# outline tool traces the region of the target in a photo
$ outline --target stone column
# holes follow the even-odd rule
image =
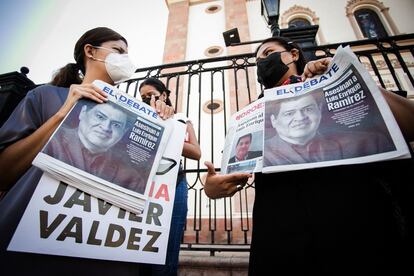
[[[237,74],[237,88],[233,71],[228,72],[230,103],[230,109],[232,114],[245,106],[249,103],[248,88],[247,83],[249,84],[251,100],[257,99],[256,84],[256,80],[257,78],[255,72],[252,68],[248,69],[249,80],[247,81],[245,72],[240,70]],[[247,12],[245,0],[224,0],[226,28],[226,30],[237,28],[239,33],[241,42],[246,42],[251,41],[250,37]],[[245,53],[251,53],[253,50],[251,45],[243,45],[239,46],[227,47],[227,55],[233,55]],[[236,94],[236,90],[238,95],[238,105],[237,107]]]
[[[386,8],[381,9],[381,11],[383,14],[392,31],[392,35],[399,35],[400,33],[394,21],[390,15],[389,13],[389,9],[388,7]]]
[[[189,13],[189,0],[166,0],[169,10],[168,23],[163,56],[163,63],[173,63],[183,61],[185,62],[186,54],[188,23]],[[171,79],[169,83],[169,88],[172,92],[170,97],[173,105],[177,99],[177,111],[181,112],[182,108],[183,94],[183,79],[180,79],[178,90],[176,91],[176,79]],[[161,73],[166,73],[170,71],[165,69]],[[175,72],[179,68],[174,68]],[[178,92],[178,98],[176,99],[177,92]]]
[[[348,18],[350,22],[355,34],[357,39],[359,40],[364,39],[363,35],[354,16],[353,12],[348,12],[346,15]]]

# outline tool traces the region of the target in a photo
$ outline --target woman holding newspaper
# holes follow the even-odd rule
[[[177,275],[180,246],[186,222],[187,212],[187,205],[188,191],[187,182],[181,163],[180,165],[177,180],[175,197],[167,251],[166,265],[146,265],[144,268],[148,275]],[[169,106],[172,106],[169,96],[170,92],[166,87],[163,82],[155,78],[148,78],[141,83],[139,89],[142,98],[144,102],[149,103],[153,98],[158,99],[164,102]],[[178,119],[187,125],[186,139],[183,148],[182,156],[188,158],[195,160],[199,160],[201,156],[201,150],[196,137],[191,121],[186,118]],[[178,114],[175,118],[182,114]]]
[[[33,192],[42,174],[41,170],[30,165],[32,161],[41,150],[52,134],[79,99],[86,98],[99,103],[107,102],[107,94],[91,83],[95,80],[101,80],[113,85],[129,78],[133,73],[135,68],[128,56],[128,47],[127,40],[115,31],[104,27],[99,27],[90,30],[80,37],[75,46],[74,51],[75,63],[70,63],[60,69],[49,85],[43,85],[29,92],[2,127],[0,131],[0,182],[2,191],[9,191],[0,203],[1,212],[0,219],[0,259],[16,274],[39,274],[47,272],[54,273],[77,274],[88,271],[88,273],[108,274],[137,275],[138,265],[129,263],[102,261],[95,260],[11,252],[7,250],[7,246]],[[151,104],[163,119],[173,116],[174,110],[161,101],[152,101]]]
[[[349,275],[354,272],[360,274],[391,273],[395,274],[409,268],[407,262],[408,227],[410,223],[408,200],[412,194],[407,184],[413,164],[412,159],[399,160],[353,165],[309,169],[268,174],[255,173],[255,203],[253,211],[253,227],[250,257],[249,275],[265,275],[267,271],[276,271],[282,275]],[[311,62],[306,70],[303,54],[298,46],[284,38],[273,37],[264,41],[256,51],[258,80],[266,89],[302,81],[306,77],[311,77],[316,73],[322,73],[327,67],[329,60]],[[223,175],[216,174],[211,163],[206,162],[209,171],[204,189],[207,195],[212,198],[231,196],[241,188],[250,175],[242,173]],[[390,92],[382,91],[407,141],[414,141],[414,128],[410,125],[414,120],[414,104],[409,101]],[[313,105],[311,100],[306,107]]]

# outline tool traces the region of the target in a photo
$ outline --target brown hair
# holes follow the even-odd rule
[[[90,44],[94,46],[99,46],[103,43],[108,41],[112,41],[123,40],[127,44],[128,44],[126,39],[118,33],[109,28],[105,27],[98,27],[88,31],[81,36],[77,42],[74,49],[74,58],[77,63],[69,63],[60,69],[54,76],[51,82],[52,85],[63,87],[68,87],[72,84],[80,84],[82,81],[79,75],[79,69],[85,75],[84,54],[84,47],[86,44]]]

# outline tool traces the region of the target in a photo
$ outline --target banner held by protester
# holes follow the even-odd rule
[[[181,156],[182,147],[177,146],[177,141],[184,141],[185,131],[185,125],[174,120],[173,132],[163,155],[160,173],[157,172],[150,185],[148,194],[149,198],[146,202],[143,214],[137,215],[119,208],[109,203],[76,189],[57,180],[45,172],[38,185],[9,245],[8,250],[14,251],[77,257],[143,263],[163,264],[165,260],[174,199],[179,160]],[[172,163],[166,167],[166,161]]]

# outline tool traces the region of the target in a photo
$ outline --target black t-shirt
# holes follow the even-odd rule
[[[395,272],[402,267],[403,250],[408,241],[409,219],[412,215],[408,212],[413,193],[412,182],[413,159],[403,160],[379,162],[360,165],[350,165],[268,174],[256,173],[255,185],[256,191],[253,213],[253,234],[251,247],[249,271],[250,275],[262,275],[266,271],[280,272],[280,275],[320,275],[327,274],[334,275],[360,272],[387,271]]]

